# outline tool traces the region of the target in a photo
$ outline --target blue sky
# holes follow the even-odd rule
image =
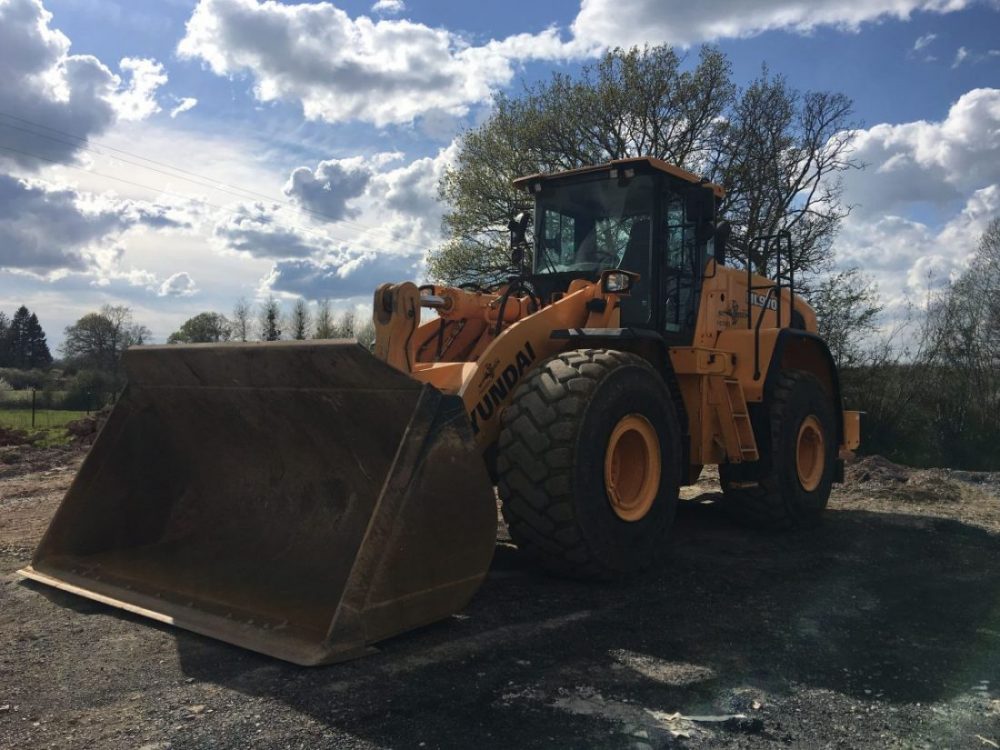
[[[488,3],[406,0],[277,3],[254,0],[0,0],[0,205],[0,297],[0,308],[9,312],[21,302],[35,310],[56,344],[64,326],[103,303],[129,304],[160,340],[201,309],[230,310],[237,297],[331,297],[338,308],[363,308],[377,282],[420,275],[422,254],[440,240],[434,185],[452,157],[457,134],[489,115],[489,94],[548,77],[554,69],[573,72],[609,45],[673,43],[696,54],[699,43],[715,43],[730,57],[737,83],[752,79],[764,62],[800,89],[831,89],[852,96],[859,125],[858,155],[870,166],[845,182],[845,198],[857,207],[837,239],[837,262],[869,271],[894,310],[962,270],[986,221],[1000,213],[1000,8],[994,0],[726,0],[697,4],[675,0],[594,0]]]

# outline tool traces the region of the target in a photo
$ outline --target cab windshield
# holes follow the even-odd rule
[[[535,273],[594,272],[610,268],[621,268],[645,274],[648,265],[653,188],[653,176],[635,176],[625,184],[604,174],[581,182],[550,187],[538,196],[538,220],[535,259]]]

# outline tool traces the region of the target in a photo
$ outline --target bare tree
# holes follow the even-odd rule
[[[356,334],[356,324],[354,311],[349,309],[343,312],[337,320],[335,327],[335,338],[353,338]]]
[[[315,322],[314,338],[319,339],[330,339],[336,337],[335,326],[329,299],[324,299],[318,303]]]
[[[722,210],[732,224],[736,261],[750,261],[761,271],[773,255],[772,245],[755,239],[786,230],[794,235],[796,250],[793,262],[798,272],[824,270],[833,236],[847,209],[842,203],[839,174],[862,165],[850,158],[852,101],[841,93],[799,92],[766,70],[742,91],[732,83],[729,59],[716,48],[704,47],[693,70],[682,70],[682,60],[670,46],[609,50],[597,63],[585,66],[576,77],[561,73],[526,89],[520,97],[497,96],[490,119],[461,136],[456,164],[440,180],[439,195],[450,207],[444,218],[446,243],[429,257],[430,276],[451,282],[474,281],[488,285],[503,281],[510,272],[507,223],[516,213],[531,208],[531,198],[510,185],[515,176],[574,168],[626,157],[654,156],[721,183],[728,191]]]
[[[856,129],[850,119],[853,102],[843,94],[826,92],[799,92],[791,88],[783,76],[773,76],[766,68],[736,99],[728,117],[713,134],[713,153],[699,171],[728,190],[719,210],[735,227],[729,244],[737,261],[753,264],[758,273],[774,272],[775,240],[758,239],[786,231],[791,233],[794,252],[790,265],[797,273],[825,271],[836,229],[850,209],[842,203],[841,173],[863,166],[851,156]]]
[[[233,310],[231,324],[231,337],[236,340],[244,342],[250,340],[253,336],[253,329],[252,308],[248,301],[243,297],[237,300]]]
[[[375,328],[372,319],[367,319],[355,327],[354,336],[359,343],[370,350],[374,346],[375,338]]]
[[[967,270],[930,306],[926,336],[928,355],[921,361],[933,383],[927,392],[927,399],[936,406],[933,427],[938,443],[948,465],[966,468],[990,468],[1000,464],[1000,216],[992,221],[981,238],[977,253]]]

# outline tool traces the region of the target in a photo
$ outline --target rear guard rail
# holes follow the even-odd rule
[[[353,341],[141,347],[124,354],[129,385],[91,449],[36,552],[25,577],[304,666],[357,657],[371,643],[451,615],[467,603],[487,573],[495,545],[496,513],[493,489],[459,398],[414,380],[379,361]]]

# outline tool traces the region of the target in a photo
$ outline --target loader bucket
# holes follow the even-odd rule
[[[304,666],[343,660],[365,653],[368,644],[451,615],[467,603],[487,573],[495,545],[496,513],[493,489],[459,398],[425,385],[382,363],[353,341],[140,347],[124,354],[129,383],[89,453],[24,574],[28,578]]]

